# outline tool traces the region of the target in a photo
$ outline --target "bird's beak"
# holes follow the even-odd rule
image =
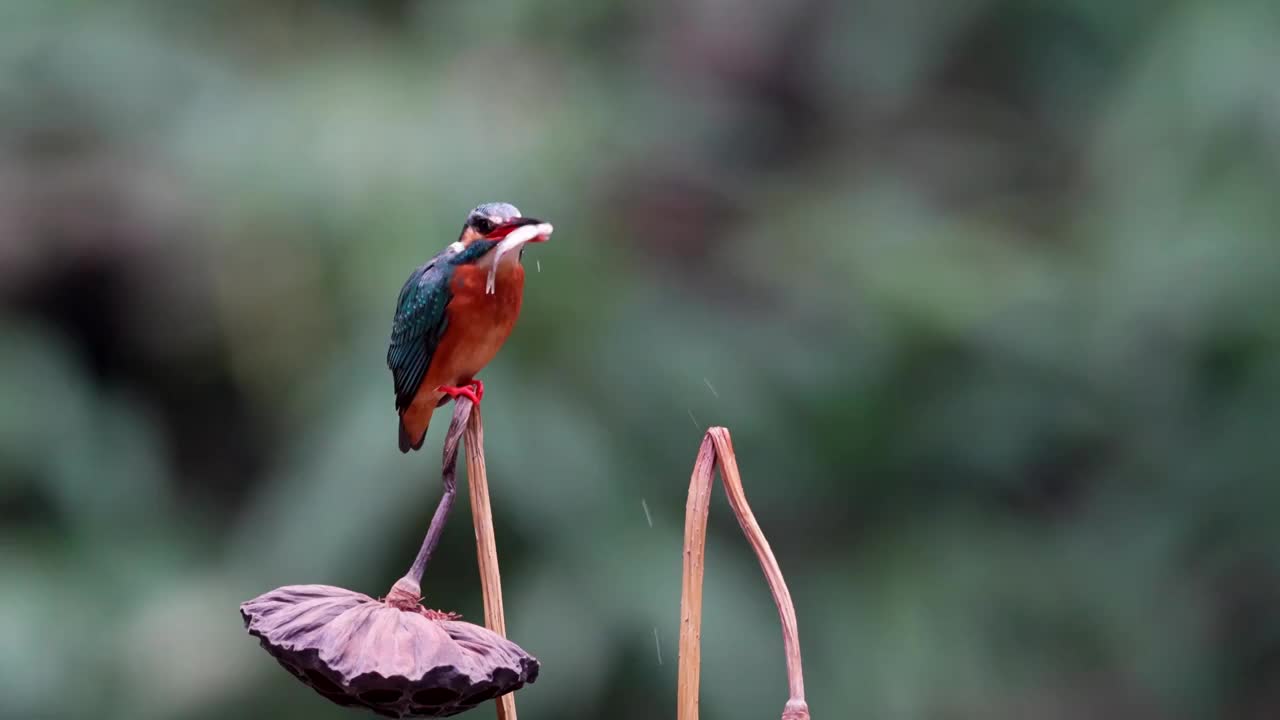
[[[527,242],[544,242],[548,240],[553,230],[552,225],[535,218],[522,217],[503,224],[497,227],[487,235],[486,239],[492,240],[515,241],[511,244],[521,244]]]

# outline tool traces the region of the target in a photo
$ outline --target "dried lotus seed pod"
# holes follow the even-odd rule
[[[386,600],[378,600],[357,592],[327,585],[301,585],[281,587],[240,605],[246,628],[277,661],[305,684],[339,705],[364,707],[386,717],[451,717],[536,680],[539,662],[514,643],[482,627],[421,607],[416,584],[406,578],[397,583]]]

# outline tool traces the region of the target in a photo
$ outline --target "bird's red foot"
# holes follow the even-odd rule
[[[484,395],[485,390],[482,382],[478,380],[473,379],[468,385],[460,387],[446,386],[439,387],[438,390],[456,401],[457,397],[465,397],[471,400],[474,405],[479,405]]]

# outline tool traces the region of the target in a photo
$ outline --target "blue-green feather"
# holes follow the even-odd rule
[[[401,290],[397,303],[386,362],[393,375],[397,410],[403,412],[412,402],[425,376],[447,328],[447,307],[452,298],[450,285],[457,266],[474,262],[497,245],[496,241],[476,240],[459,252],[446,250],[412,272]]]

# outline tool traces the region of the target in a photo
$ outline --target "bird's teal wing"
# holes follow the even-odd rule
[[[441,255],[415,270],[410,276],[401,291],[397,304],[386,363],[393,374],[397,410],[403,412],[412,402],[443,336],[447,323],[446,308],[451,298],[449,286],[453,268]]]

